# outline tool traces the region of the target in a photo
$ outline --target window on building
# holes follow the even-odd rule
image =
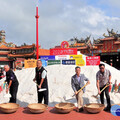
[[[7,55],[0,55],[0,58],[5,57],[7,57]]]

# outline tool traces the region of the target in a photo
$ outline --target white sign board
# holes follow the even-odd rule
[[[59,55],[55,56],[55,59],[58,60],[69,60],[69,55]]]

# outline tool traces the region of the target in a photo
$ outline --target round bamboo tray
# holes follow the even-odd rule
[[[44,104],[38,103],[32,103],[34,104],[30,104],[29,103],[28,108],[31,113],[42,113],[46,110],[48,106]]]
[[[85,110],[90,113],[98,113],[102,111],[104,111],[102,110],[106,107],[105,106],[104,104],[95,103],[92,103],[84,105],[84,110]]]
[[[19,107],[19,104],[13,103],[2,103],[4,104],[0,104],[0,111],[2,111],[4,113],[13,113],[17,111]]]
[[[56,104],[55,107],[56,111],[59,113],[70,113],[75,107],[76,106],[72,103],[58,103],[60,104]]]

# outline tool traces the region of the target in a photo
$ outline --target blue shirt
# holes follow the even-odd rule
[[[77,76],[76,74],[76,78],[80,84],[80,79],[81,75]]]

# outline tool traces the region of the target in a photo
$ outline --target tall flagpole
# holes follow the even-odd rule
[[[38,26],[38,21],[39,17],[38,12],[38,6],[36,6],[36,17],[35,15],[36,21],[36,59],[39,59],[39,39]]]

